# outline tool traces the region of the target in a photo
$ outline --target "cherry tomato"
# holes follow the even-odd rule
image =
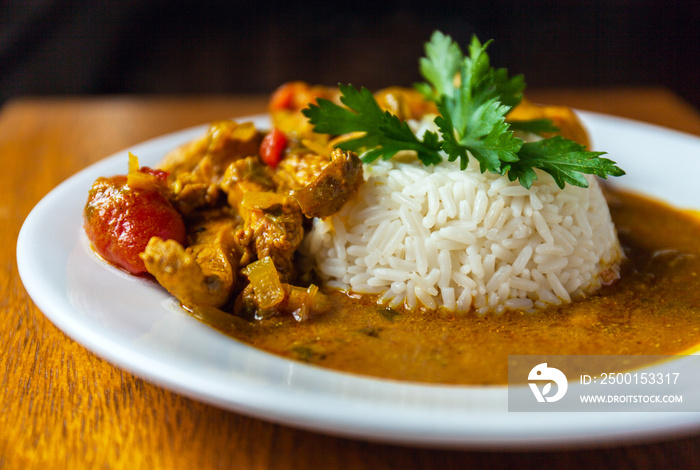
[[[260,155],[263,162],[271,168],[276,168],[281,159],[287,143],[286,135],[281,131],[274,127],[263,139],[260,148]]]
[[[95,251],[108,262],[133,274],[146,273],[145,266],[139,255],[145,248],[151,237],[157,236],[163,239],[172,239],[185,244],[185,227],[182,218],[169,202],[156,188],[132,188],[127,185],[127,177],[122,175],[109,178],[98,178],[90,191],[83,214],[85,231]]]

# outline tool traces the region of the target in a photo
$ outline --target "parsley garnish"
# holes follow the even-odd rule
[[[406,122],[402,122],[398,117],[387,111],[382,111],[370,91],[364,87],[359,90],[350,85],[339,85],[341,93],[341,101],[347,108],[342,107],[328,100],[318,99],[318,105],[312,105],[303,111],[315,126],[314,132],[338,135],[364,131],[362,136],[343,141],[337,145],[340,149],[359,152],[364,162],[371,162],[380,157],[387,160],[403,149],[416,151],[420,160],[425,164],[438,164],[442,159],[439,153],[441,146],[438,135],[427,131],[422,140],[415,135]]]
[[[439,114],[434,120],[440,133],[427,132],[419,139],[407,124],[388,111],[382,111],[371,92],[364,87],[358,90],[351,85],[340,85],[342,107],[323,98],[302,111],[314,126],[314,132],[336,135],[362,133],[338,143],[340,149],[358,152],[364,162],[371,162],[379,158],[388,160],[402,150],[413,150],[424,164],[436,164],[442,161],[443,152],[449,161],[460,160],[460,167],[465,170],[471,156],[478,161],[482,172],[488,171],[498,174],[507,174],[511,181],[518,179],[522,186],[529,188],[537,178],[534,168],[538,168],[550,174],[561,189],[566,183],[587,188],[588,183],[583,174],[593,174],[601,177],[620,176],[626,174],[613,161],[600,157],[605,153],[588,151],[583,146],[560,136],[527,143],[513,134],[518,130],[540,135],[558,130],[548,119],[507,122],[506,117],[510,110],[522,101],[525,84],[522,74],[509,79],[506,68],[493,69],[486,51],[491,41],[483,44],[474,36],[466,57],[452,38],[436,31],[425,47],[426,56],[419,61],[420,71],[427,82],[415,86],[428,100],[435,101]]]

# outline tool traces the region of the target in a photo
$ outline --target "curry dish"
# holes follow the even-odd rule
[[[445,308],[388,306],[373,294],[360,294],[326,287],[307,258],[298,251],[314,220],[336,215],[364,183],[363,164],[355,152],[335,148],[346,137],[314,133],[302,113],[302,108],[319,97],[338,101],[338,90],[293,83],[280,88],[271,101],[272,130],[262,131],[249,123],[215,122],[204,136],[170,152],[156,169],[139,167],[136,155],[130,157],[128,174],[96,180],[84,211],[84,228],[97,255],[132,274],[152,276],[194,316],[237,339],[274,354],[333,369],[391,379],[446,384],[504,384],[507,380],[507,355],[540,354],[679,354],[694,348],[700,339],[700,324],[695,317],[700,309],[700,221],[694,216],[632,194],[607,189],[606,196],[625,256],[620,267],[601,270],[600,291],[580,293],[571,303],[555,298],[547,308],[516,309],[484,314]],[[576,150],[588,144],[587,134],[569,108],[537,106],[523,101],[510,117],[515,120],[547,118],[556,124],[556,133],[577,141]],[[388,89],[374,95],[381,108],[408,120],[435,111],[414,90]]]

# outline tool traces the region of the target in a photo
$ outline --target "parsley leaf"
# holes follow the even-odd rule
[[[493,82],[495,89],[496,95],[502,103],[512,108],[518,105],[522,101],[524,94],[525,84],[523,75],[517,75],[509,79],[507,69],[503,68],[500,68],[495,70],[493,76]]]
[[[417,87],[428,100],[437,101],[440,96],[453,96],[455,91],[454,77],[460,70],[463,60],[463,54],[458,44],[449,37],[438,31],[433,34],[430,42],[425,45],[426,57],[420,59],[419,64],[419,68],[422,75],[432,84],[432,88],[426,84],[418,84]]]
[[[538,168],[550,174],[558,186],[563,189],[566,183],[588,188],[588,182],[582,173],[594,174],[603,178],[609,176],[621,176],[626,173],[614,164],[616,163],[606,158],[599,158],[606,152],[596,152],[586,151],[582,145],[559,136],[524,144],[518,153],[519,161],[509,164],[508,173],[509,180],[513,181],[517,178],[523,186],[529,189],[538,176],[532,168]]]
[[[517,161],[516,153],[524,142],[520,139],[515,138],[504,118],[511,108],[498,100],[498,89],[502,87],[515,92],[515,82],[510,81],[500,73],[497,80],[485,50],[489,43],[482,45],[475,36],[470,44],[469,57],[463,58],[460,73],[460,86],[453,89],[451,94],[440,94],[437,103],[440,114],[435,120],[444,140],[442,148],[447,153],[449,162],[460,158],[460,168],[465,169],[468,164],[469,153],[478,160],[482,172],[489,171],[501,174],[501,163]],[[451,49],[442,48],[452,58],[441,61],[451,63],[463,56],[454,42],[455,47]],[[443,40],[440,35],[434,34],[433,40],[437,39],[441,45]],[[438,84],[426,77],[436,88]],[[437,60],[432,57],[432,63],[436,65]]]
[[[465,56],[457,43],[437,30],[425,47],[426,56],[419,61],[420,72],[427,82],[415,85],[426,99],[435,102],[439,114],[434,121],[440,133],[426,132],[421,139],[413,133],[408,124],[389,112],[381,109],[370,91],[365,88],[358,90],[351,85],[339,85],[343,107],[323,98],[302,111],[314,126],[314,131],[334,135],[361,133],[337,144],[340,149],[358,152],[364,162],[371,162],[379,158],[389,159],[402,150],[413,150],[424,164],[438,164],[445,154],[450,162],[459,159],[461,169],[467,169],[470,156],[477,160],[482,172],[488,171],[498,174],[507,174],[511,181],[518,179],[521,185],[529,189],[537,178],[535,167],[549,173],[561,189],[567,183],[583,187],[589,187],[584,174],[592,174],[604,177],[625,175],[611,160],[599,157],[605,153],[587,151],[583,146],[559,136],[535,142],[525,142],[513,134],[516,130],[542,135],[559,131],[550,120],[506,121],[507,114],[522,101],[525,84],[522,74],[510,78],[506,69],[493,69],[486,51],[491,41],[482,44],[474,35]]]
[[[554,125],[552,121],[548,119],[533,119],[531,120],[509,120],[510,128],[515,131],[522,131],[538,135],[542,135],[548,133],[557,133],[560,129]]]
[[[466,169],[468,162],[468,152],[479,161],[481,172],[487,171],[502,174],[501,162],[513,162],[518,160],[516,153],[523,144],[522,140],[514,137],[505,121],[505,114],[509,108],[501,104],[493,98],[477,107],[470,113],[471,118],[467,123],[462,122],[459,128],[454,125],[449,112],[437,117],[435,121],[441,131],[444,141],[442,146],[444,151],[448,154],[448,160],[453,161],[459,158],[461,169]],[[437,108],[442,111],[442,105]]]
[[[341,101],[347,108],[338,105],[326,99],[317,99],[317,105],[312,104],[302,111],[314,126],[314,132],[336,135],[364,132],[362,136],[354,137],[343,141],[336,146],[344,150],[357,152],[363,161],[368,163],[380,158],[388,160],[401,150],[414,150],[423,164],[436,164],[443,160],[439,153],[441,146],[438,135],[433,132],[426,132],[422,140],[417,137],[407,124],[391,113],[380,108],[371,92],[363,86],[359,91],[351,85],[339,85],[342,96]]]

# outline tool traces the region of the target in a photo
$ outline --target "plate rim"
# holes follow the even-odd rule
[[[383,425],[376,419],[364,424],[343,413],[343,422],[337,422],[338,414],[333,416],[312,414],[299,403],[293,404],[299,407],[291,411],[284,406],[272,407],[262,399],[268,396],[257,390],[238,390],[237,400],[224,399],[222,391],[208,393],[186,386],[191,377],[181,377],[177,380],[163,373],[154,373],[153,366],[164,367],[161,363],[132,349],[92,336],[95,331],[74,317],[56,312],[56,306],[63,303],[62,297],[53,290],[44,290],[51,283],[31,268],[37,262],[31,258],[30,235],[41,222],[40,218],[51,204],[73,190],[78,182],[110,165],[130,151],[138,155],[164,145],[174,139],[185,141],[205,131],[207,124],[190,127],[153,138],[119,151],[92,164],[72,175],[45,195],[27,216],[19,233],[16,252],[18,269],[23,285],[38,308],[49,320],[71,338],[110,363],[146,380],[185,396],[233,411],[263,419],[310,430],[358,439],[422,446],[495,450],[510,449],[533,449],[595,446],[645,441],[673,435],[677,436],[700,429],[700,413],[686,413],[673,419],[664,413],[605,413],[603,417],[592,416],[583,420],[581,431],[574,435],[563,433],[556,417],[571,413],[537,413],[538,417],[553,427],[549,430],[527,430],[521,427],[517,433],[504,434],[495,429],[475,429],[471,426],[432,425],[432,435],[420,431],[416,421],[404,424],[414,426],[401,430],[394,424]],[[344,377],[352,382],[369,386],[380,383],[390,388],[403,389],[455,389],[451,386],[427,385],[364,377],[296,362],[295,367],[313,374],[318,373],[337,379]],[[620,117],[586,111],[577,111],[585,123],[605,120],[673,135],[679,138],[690,138],[694,144],[700,145],[699,137],[664,127]],[[238,121],[249,120],[262,123],[267,119],[267,113],[234,118]],[[596,423],[617,415],[621,415],[603,432]],[[256,349],[257,353],[266,355],[271,362],[291,361]],[[521,413],[514,419],[522,425],[532,420],[528,413]],[[487,413],[482,422],[486,423],[493,413]],[[507,387],[495,387],[504,395]],[[485,387],[456,387],[471,390]]]

